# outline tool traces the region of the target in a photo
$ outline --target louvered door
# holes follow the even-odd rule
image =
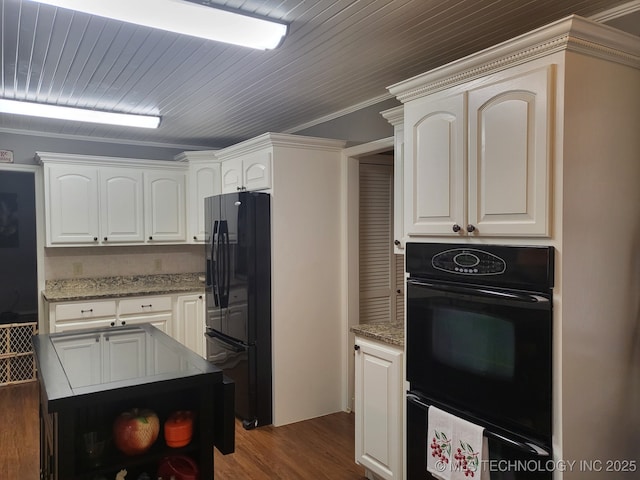
[[[366,159],[374,163],[360,162],[359,227],[359,251],[360,323],[367,323],[395,321],[398,295],[396,285],[396,260],[393,251],[393,167],[390,159],[377,156]]]

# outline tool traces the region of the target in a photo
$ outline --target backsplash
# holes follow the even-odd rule
[[[201,272],[204,268],[204,245],[155,245],[153,246],[91,247],[80,247],[46,248],[44,260],[45,280],[122,276]]]

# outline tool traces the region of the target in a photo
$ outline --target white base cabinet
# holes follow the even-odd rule
[[[141,324],[148,323],[168,334],[198,354],[204,357],[206,353],[205,326],[205,308],[204,293],[188,292],[183,294],[125,297],[79,301],[49,303],[47,311],[49,333],[54,333]]]
[[[206,354],[205,323],[205,305],[204,294],[190,294],[177,296],[176,307],[176,319],[174,331],[174,338],[193,351],[205,358]]]
[[[403,476],[403,423],[402,419],[403,395],[402,366],[403,353],[402,349],[390,345],[356,336],[355,345],[355,460],[369,471],[379,478],[387,480],[400,480]]]

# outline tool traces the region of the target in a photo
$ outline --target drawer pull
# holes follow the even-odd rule
[[[149,305],[141,305],[141,308],[152,308],[152,304],[147,304]]]
[[[86,310],[81,310],[81,313],[89,313],[93,312],[93,309],[90,309]]]

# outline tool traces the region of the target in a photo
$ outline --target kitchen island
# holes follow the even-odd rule
[[[224,378],[220,370],[153,326],[141,325],[33,336],[33,341],[40,389],[41,479],[113,479],[120,470],[127,469],[127,479],[136,479],[144,472],[154,479],[160,463],[168,456],[185,456],[196,464],[201,478],[213,478],[213,446],[223,453],[232,453],[234,445],[233,383]],[[114,423],[119,414],[134,408],[147,409],[156,413],[160,423],[159,436],[147,452],[129,457],[115,448],[112,432]],[[188,445],[177,448],[167,447],[163,429],[164,423],[173,412],[186,410],[194,413],[193,434]],[[91,435],[97,443],[85,442]]]

